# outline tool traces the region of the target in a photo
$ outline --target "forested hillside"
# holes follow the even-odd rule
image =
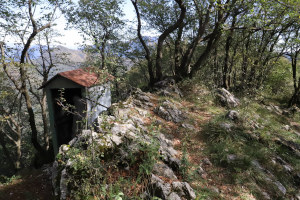
[[[0,199],[9,199],[300,199],[300,68],[298,63],[300,19],[300,4],[298,0],[102,0],[0,0]],[[86,124],[68,143],[61,145],[57,156],[54,149],[56,144],[50,124],[51,111],[47,104],[45,85],[56,73],[79,68],[94,73],[103,80],[109,80],[113,105],[100,115],[94,123],[89,125],[87,116],[75,124]],[[83,38],[78,41],[70,35],[78,45],[78,51],[62,46],[61,35],[65,31],[58,29],[63,17],[67,23],[65,29],[75,29]],[[61,90],[54,103],[69,116],[76,116],[76,109],[62,96],[68,92]],[[129,10],[134,17],[133,21],[126,19]],[[99,90],[95,99],[100,99],[102,94]],[[123,7],[131,5],[132,11]]]

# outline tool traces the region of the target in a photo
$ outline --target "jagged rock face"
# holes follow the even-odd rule
[[[60,199],[67,199],[71,194],[70,188],[72,188],[72,181],[76,175],[74,173],[74,168],[76,164],[72,158],[72,156],[84,161],[90,159],[84,157],[81,151],[89,150],[93,145],[98,151],[104,152],[96,156],[101,158],[105,164],[103,167],[109,167],[110,164],[124,170],[131,170],[131,163],[134,156],[141,154],[141,146],[155,144],[156,152],[160,154],[156,162],[153,166],[153,171],[148,181],[149,183],[147,191],[151,191],[150,193],[141,195],[141,198],[148,198],[154,195],[162,199],[196,199],[194,191],[188,183],[179,181],[176,175],[180,167],[181,163],[177,156],[178,152],[173,148],[173,144],[171,140],[163,134],[158,131],[152,131],[148,129],[147,124],[150,116],[155,104],[153,103],[155,99],[150,93],[145,93],[140,90],[136,90],[125,102],[112,105],[110,112],[114,115],[106,116],[99,116],[96,128],[97,132],[89,130],[85,130],[68,144],[60,147],[59,159],[53,165],[52,181],[56,197]],[[172,120],[178,121],[181,113],[180,110],[175,110],[172,116]],[[78,155],[69,155],[74,147],[79,152]],[[164,181],[166,179],[177,183],[174,185]]]
[[[175,81],[175,80],[171,78],[167,78],[167,79],[160,81],[156,83],[155,82],[154,88],[155,86],[155,90],[157,90],[157,94],[161,96],[163,96],[179,98],[183,97],[183,95],[180,89],[176,86]]]
[[[159,106],[154,110],[159,116],[168,121],[172,121],[173,122],[178,123],[182,122],[185,118],[184,113],[179,109],[171,102],[167,100],[166,100]]]
[[[233,108],[238,106],[240,103],[239,99],[238,99],[227,90],[223,88],[220,88],[216,90],[216,95],[217,99],[221,104],[221,105],[225,106],[229,108]]]
[[[177,199],[186,199],[190,200],[196,198],[194,191],[191,187],[187,182],[183,182],[175,181],[172,184],[166,183],[156,175],[152,174],[151,179],[151,188],[150,192],[156,196],[162,199],[170,199],[170,200],[174,198]]]

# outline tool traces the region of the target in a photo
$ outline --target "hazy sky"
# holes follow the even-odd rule
[[[59,38],[56,39],[61,42],[63,46],[65,46],[69,48],[76,49],[80,45],[78,44],[82,44],[82,38],[78,32],[77,30],[64,30],[66,25],[66,21],[62,15],[61,18],[56,21],[57,26],[55,26],[55,29],[62,34],[63,34],[63,36]],[[125,19],[131,20],[135,19],[135,13],[134,8],[131,3],[130,0],[125,0],[125,4],[124,4],[123,8],[125,15]]]

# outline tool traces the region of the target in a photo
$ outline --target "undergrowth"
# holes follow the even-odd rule
[[[134,151],[128,149],[128,152],[134,152],[129,155],[127,170],[119,158],[118,148],[122,148],[119,145],[117,148],[109,149],[103,147],[95,142],[90,145],[85,149],[73,147],[69,147],[69,148],[65,155],[59,154],[57,155],[57,159],[60,164],[67,166],[67,173],[73,175],[67,179],[67,183],[70,193],[69,195],[71,199],[139,199],[141,194],[148,188],[149,180],[154,164],[160,159],[159,150],[159,143],[156,138],[156,131],[154,127],[149,127],[149,132],[146,134],[151,138],[151,142],[147,143],[142,140],[137,140],[136,146]],[[121,145],[128,145],[127,142]],[[106,155],[114,155],[109,157]]]
[[[231,196],[235,194],[243,199],[248,199],[248,197],[243,197],[242,193],[248,193],[258,199],[264,199],[263,192],[267,192],[273,199],[283,199],[292,197],[297,193],[299,185],[295,179],[295,174],[300,172],[300,159],[291,150],[276,142],[277,137],[282,137],[286,140],[300,144],[300,139],[293,129],[287,130],[283,127],[293,122],[300,122],[300,113],[296,112],[288,117],[277,112],[274,108],[270,109],[270,105],[278,106],[279,109],[286,109],[286,100],[287,92],[283,93],[279,92],[271,98],[269,98],[275,88],[263,88],[254,95],[246,97],[240,97],[241,105],[234,109],[239,113],[239,120],[235,121],[230,120],[225,116],[229,110],[223,108],[215,102],[214,91],[200,84],[193,84],[196,80],[186,80],[180,85],[185,94],[185,99],[193,104],[190,110],[192,112],[202,111],[210,114],[211,118],[208,122],[198,124],[202,131],[195,133],[185,133],[189,136],[184,137],[182,142],[198,138],[205,142],[205,148],[203,152],[213,163],[214,167],[208,168],[210,176],[218,184],[233,185],[236,191],[231,193]],[[199,164],[191,163],[189,170],[187,175],[194,184],[194,188],[197,190],[199,199],[213,198],[214,199],[221,199],[224,194],[216,193],[207,182],[207,178],[202,178],[197,171]],[[278,193],[278,188],[266,181],[266,172],[259,172],[253,165],[254,160],[260,163],[262,167],[270,173],[286,188],[287,192],[284,197]],[[279,157],[292,166],[294,171],[291,173],[285,171],[282,166],[273,163],[275,157]],[[187,153],[193,152],[195,147],[189,147]],[[191,115],[195,120],[197,116]],[[223,178],[218,177],[221,173]]]
[[[251,189],[252,193],[260,199],[261,191],[266,190],[274,198],[280,198],[277,188],[265,181],[264,173],[260,173],[253,166],[252,162],[257,161],[263,165],[270,173],[275,175],[280,182],[287,188],[288,195],[294,194],[297,188],[294,183],[293,175],[284,172],[282,168],[276,167],[271,163],[274,157],[279,156],[293,166],[296,171],[299,170],[299,158],[289,150],[273,141],[279,135],[288,140],[299,142],[299,136],[298,138],[290,132],[283,129],[283,125],[289,124],[290,119],[267,109],[265,106],[254,101],[251,101],[246,104],[242,104],[238,109],[239,115],[239,122],[233,122],[225,117],[225,112],[212,119],[208,124],[204,125],[202,133],[207,143],[207,153],[216,165],[223,167],[228,171],[230,183],[244,185]]]

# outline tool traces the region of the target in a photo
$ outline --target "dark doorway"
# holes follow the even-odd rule
[[[56,133],[58,147],[62,145],[62,144],[66,144],[70,141],[71,141],[74,136],[73,130],[73,118],[74,118],[73,114],[65,110],[59,103],[59,102],[63,102],[64,105],[70,105],[74,106],[74,104],[73,100],[75,96],[82,97],[81,90],[80,88],[71,88],[67,89],[51,89],[53,105],[54,113],[54,121]]]

